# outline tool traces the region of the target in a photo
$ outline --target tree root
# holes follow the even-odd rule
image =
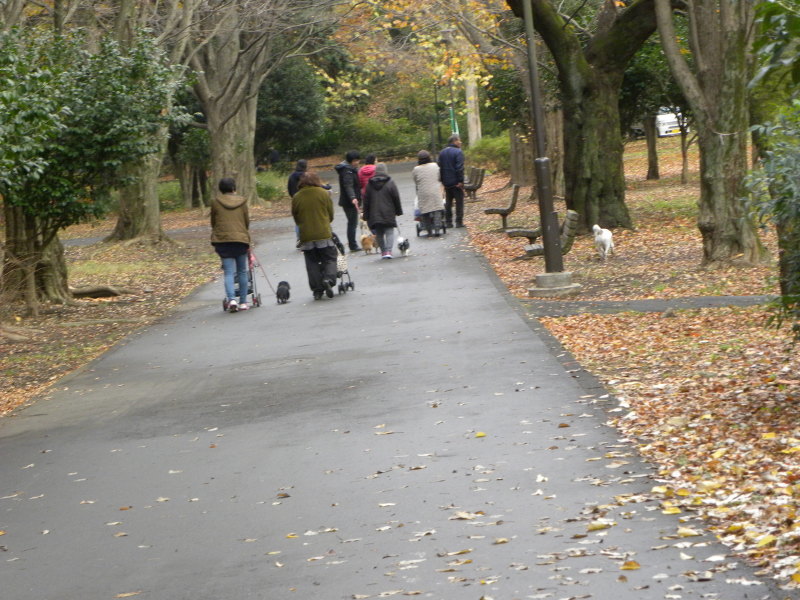
[[[9,325],[0,325],[0,339],[6,340],[12,342],[23,342],[31,339],[31,334],[41,334],[43,331],[35,329],[14,327]]]
[[[73,297],[78,298],[93,298],[116,297],[123,295],[129,295],[137,293],[132,290],[110,286],[99,285],[80,288],[70,288],[70,291]]]

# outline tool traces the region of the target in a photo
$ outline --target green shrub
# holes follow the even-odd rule
[[[256,189],[258,197],[267,201],[276,201],[280,199],[285,195],[286,183],[286,178],[284,174],[277,170],[270,170],[257,173],[256,180]]]
[[[506,172],[510,171],[511,165],[510,156],[511,152],[510,143],[510,139],[507,133],[496,136],[484,136],[475,144],[469,147],[465,154],[466,162],[471,165],[478,166],[494,171]]]
[[[183,209],[184,205],[179,180],[170,180],[168,181],[163,181],[158,184],[158,193],[160,210],[164,212],[179,210]]]
[[[361,114],[354,116],[338,125],[336,130],[328,132],[326,137],[330,140],[338,139],[337,154],[342,154],[351,149],[358,149],[362,154],[373,153],[377,155],[379,159],[416,153],[419,149],[427,147],[429,143],[427,130],[423,129],[412,123],[406,118],[397,118],[389,120],[384,120]]]

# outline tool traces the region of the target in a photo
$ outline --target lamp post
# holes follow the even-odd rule
[[[451,129],[451,134],[459,134],[459,130],[455,112],[455,103],[452,76],[452,62],[450,54],[450,49],[452,45],[452,35],[455,29],[446,29],[442,31],[444,44],[447,52],[448,78],[449,93],[450,99],[449,114]]]
[[[536,57],[533,15],[531,0],[522,0],[528,52],[530,93],[530,108],[534,125],[535,143],[535,168],[539,208],[543,242],[546,274],[536,276],[536,286],[529,289],[529,296],[562,296],[576,294],[580,286],[572,283],[571,273],[564,271],[557,212],[554,211],[551,181],[551,167],[549,159],[546,155],[546,141],[545,124]]]

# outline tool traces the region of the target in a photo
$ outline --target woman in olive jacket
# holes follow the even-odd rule
[[[249,289],[248,266],[248,253],[251,242],[249,231],[249,212],[246,198],[235,194],[236,186],[233,178],[222,178],[218,185],[220,193],[211,202],[211,242],[222,261],[224,286],[228,309],[231,313],[248,309],[247,298]],[[234,279],[238,285],[238,300],[235,292]]]
[[[299,189],[292,199],[291,212],[299,231],[298,247],[303,251],[307,270],[309,285],[316,300],[320,299],[324,292],[329,298],[333,297],[333,289],[337,276],[337,262],[338,252],[334,242],[330,224],[334,218],[333,204],[330,194],[325,188],[319,176],[314,171],[304,173],[299,179]]]

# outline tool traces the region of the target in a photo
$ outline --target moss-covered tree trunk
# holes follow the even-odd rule
[[[625,201],[625,190],[623,164],[623,144],[621,136],[617,103],[620,82],[620,78],[594,73],[584,79],[572,77],[571,93],[564,101],[564,124],[565,156],[564,169],[567,207],[578,212],[582,230],[588,230],[596,223],[606,227],[632,227],[632,222]]]
[[[656,27],[652,0],[636,0],[620,12],[613,1],[606,0],[603,7],[602,25],[586,44],[581,43],[583,32],[563,18],[551,0],[506,0],[517,16],[522,16],[522,2],[530,2],[533,9],[534,25],[550,51],[557,66],[559,86],[564,108],[564,159],[565,193],[567,206],[580,214],[580,231],[587,231],[595,222],[604,227],[631,227],[632,222],[626,206],[622,155],[623,147],[619,121],[618,96],[623,74],[630,60]]]
[[[788,297],[800,297],[800,278],[798,274],[800,270],[800,219],[792,219],[788,217],[783,217],[776,224],[776,230],[778,235],[779,251],[779,270],[781,295]],[[800,313],[795,316],[800,318]]]
[[[161,226],[160,207],[158,195],[158,179],[161,168],[163,153],[159,152],[148,156],[131,166],[130,172],[134,179],[132,183],[119,190],[119,207],[116,225],[114,230],[105,241],[145,240],[154,243],[162,241],[165,237]]]
[[[255,167],[253,159],[255,124],[255,99],[245,101],[241,109],[226,120],[224,106],[212,101],[205,105],[211,143],[211,180],[212,192],[216,192],[219,179],[232,176],[237,182],[237,193],[247,198],[250,203],[258,202],[256,188]]]
[[[44,247],[41,242],[37,218],[25,214],[23,210],[7,203],[4,207],[5,226],[5,249],[2,268],[2,296],[6,302],[24,302],[27,315],[34,316],[39,313],[40,302],[65,303],[71,299],[67,281],[67,270],[63,252],[63,247],[56,236]]]
[[[70,302],[72,298],[68,283],[68,272],[63,245],[56,235],[53,240],[40,250],[35,275],[38,298],[51,303],[62,304]]]
[[[747,144],[749,137],[748,84],[751,72],[750,52],[754,18],[753,2],[738,0],[697,0],[688,6],[690,45],[693,54],[695,70],[691,68],[675,42],[675,32],[669,0],[655,0],[659,32],[670,68],[692,109],[698,131],[701,189],[698,226],[703,238],[703,265],[735,261],[756,262],[764,260],[766,253],[756,233],[755,222],[745,209],[742,199],[745,195],[743,181],[748,168]]]
[[[721,136],[710,130],[699,134],[701,192],[699,205],[698,226],[703,238],[704,264],[737,261],[756,263],[762,261],[765,252],[757,235],[755,225],[744,203],[743,179],[747,169],[746,126],[740,135]]]

